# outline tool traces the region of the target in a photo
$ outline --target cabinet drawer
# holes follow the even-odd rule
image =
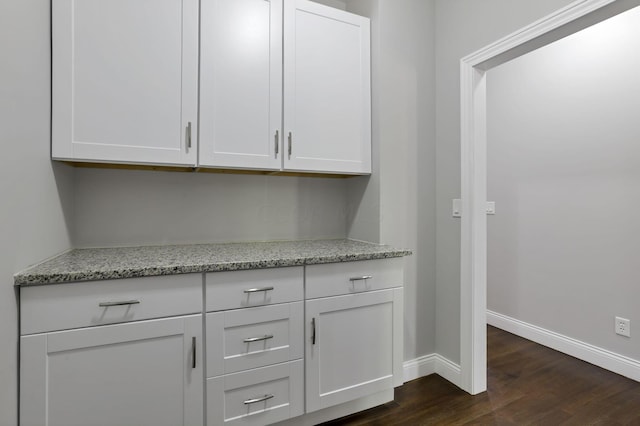
[[[315,265],[306,266],[306,299],[356,293],[403,286],[403,258],[398,258],[385,259],[349,262]]]
[[[297,359],[303,357],[303,302],[292,303],[211,313],[207,314],[207,377],[211,377],[284,362]]]
[[[298,301],[303,300],[303,267],[288,267],[283,268],[248,270],[210,273],[206,274],[206,295],[207,299],[206,308],[208,312],[228,309],[232,309]]]
[[[21,335],[107,324],[198,313],[202,310],[202,274],[197,274],[180,275],[85,282],[29,287],[22,287],[20,291],[21,305]]]
[[[260,426],[280,421],[303,414],[303,360],[290,362],[209,379],[207,381],[207,426],[232,425],[251,425]]]

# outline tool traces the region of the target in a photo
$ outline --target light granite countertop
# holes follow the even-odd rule
[[[74,249],[14,275],[14,285],[21,286],[51,284],[70,282],[193,273],[254,269],[389,258],[410,255],[411,251],[403,249],[396,249],[388,246],[350,240],[317,240],[241,243],[182,245],[81,249]]]

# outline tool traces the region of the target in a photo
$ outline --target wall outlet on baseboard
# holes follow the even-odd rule
[[[628,337],[630,337],[630,320],[628,319],[623,318],[619,317],[615,317],[615,330],[616,334]]]

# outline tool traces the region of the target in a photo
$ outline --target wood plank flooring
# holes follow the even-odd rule
[[[488,392],[473,397],[438,376],[432,375],[407,383],[396,390],[396,400],[383,406],[327,423],[326,426],[349,425],[550,425],[640,425],[640,383],[623,377],[493,327],[488,326]]]

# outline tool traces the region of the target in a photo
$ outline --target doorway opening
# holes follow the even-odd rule
[[[486,344],[487,272],[487,228],[486,211],[487,189],[487,72],[491,69],[640,5],[640,0],[580,0],[466,57],[461,60],[461,138],[462,160],[462,208],[461,253],[461,354],[460,364],[462,388],[473,395],[486,390],[486,367],[487,363]]]

